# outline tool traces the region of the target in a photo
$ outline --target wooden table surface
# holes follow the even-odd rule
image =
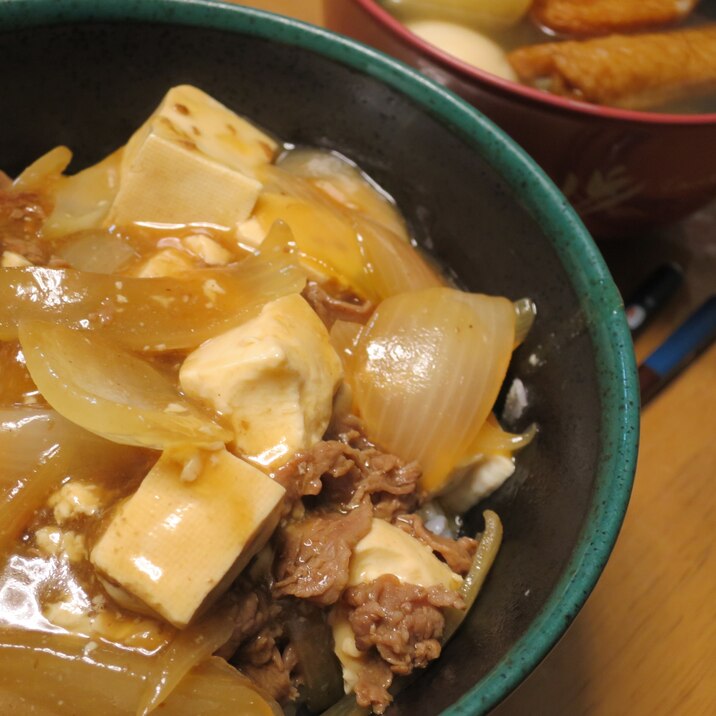
[[[602,578],[567,634],[529,679],[492,713],[496,716],[716,716],[716,344],[643,409],[641,443],[635,486],[623,529]],[[716,291],[716,203],[676,227],[653,236],[601,245],[619,287],[626,295],[661,261],[676,260],[685,268],[685,284],[667,308],[636,343],[637,359],[643,359],[707,296]],[[321,0],[253,0],[243,3],[289,14],[320,24]]]

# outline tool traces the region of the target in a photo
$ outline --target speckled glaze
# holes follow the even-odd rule
[[[396,198],[417,238],[470,289],[516,297],[532,296],[540,313],[529,339],[516,353],[510,373],[525,381],[530,404],[515,430],[537,421],[541,433],[521,455],[515,477],[489,501],[503,518],[507,538],[479,602],[440,660],[400,695],[390,714],[482,714],[497,703],[535,667],[569,624],[595,584],[617,536],[630,493],[637,449],[638,403],[633,357],[620,297],[595,246],[566,201],[530,159],[487,120],[455,96],[397,62],[350,41],[294,21],[212,2],[13,0],[0,3],[0,83],[3,89],[3,121],[0,136],[0,167],[12,174],[54,144],[64,143],[76,150],[76,167],[94,161],[121,144],[156,104],[170,84],[194,83],[287,141],[337,149],[359,163]],[[479,513],[468,518],[470,529],[480,528]]]

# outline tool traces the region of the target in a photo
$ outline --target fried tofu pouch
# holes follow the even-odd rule
[[[557,33],[579,36],[589,36],[609,34],[615,32],[628,32],[646,29],[677,22],[689,15],[699,0],[534,0],[531,12],[532,19],[539,24]]]
[[[629,36],[617,35],[585,41],[569,41],[540,44],[517,49],[507,56],[521,82],[573,99],[628,109],[648,109],[666,102],[686,99],[702,95],[716,88],[716,24],[694,29]]]

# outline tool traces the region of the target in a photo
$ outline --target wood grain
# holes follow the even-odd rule
[[[716,345],[649,404],[642,414],[642,439],[634,491],[622,533],[600,582],[568,633],[532,676],[493,712],[493,716],[711,716],[716,715]],[[716,203],[675,228],[655,236],[638,237],[601,246],[617,282],[626,295],[661,261],[676,260],[685,268],[685,286],[640,339],[636,347],[637,358],[643,359],[703,300],[716,290]],[[322,16],[319,2],[312,0],[264,0],[250,3],[319,23]]]
[[[304,21],[316,24],[321,24],[323,20],[323,0],[227,0],[236,4],[248,6],[281,14],[292,16]]]

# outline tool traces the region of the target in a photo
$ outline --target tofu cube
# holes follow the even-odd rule
[[[153,278],[166,277],[178,275],[197,268],[196,264],[188,254],[180,250],[173,248],[164,248],[153,254],[135,269],[134,274],[140,278]]]
[[[171,138],[153,133],[144,141],[123,177],[107,223],[124,225],[139,221],[151,223],[172,224],[207,223],[224,227],[232,227],[250,215],[261,187],[259,182],[206,157],[190,144],[183,145]]]
[[[326,327],[304,299],[298,293],[269,302],[257,317],[203,344],[186,358],[180,371],[180,384],[187,394],[205,402],[230,418],[238,451],[264,466],[280,464],[298,450],[311,447],[322,438],[331,417],[333,397],[342,379],[342,365],[330,342]]]
[[[429,547],[400,529],[383,520],[374,517],[370,532],[357,543],[352,555],[350,565],[349,585],[353,586],[363,583],[370,583],[385,574],[394,574],[401,582],[427,587],[438,585],[455,590],[459,588],[463,581],[462,577],[454,572],[443,562],[438,559]]]
[[[218,242],[205,235],[197,234],[184,237],[181,242],[184,249],[193,255],[196,256],[209,266],[220,266],[225,265],[231,262],[233,258],[232,254]]]
[[[170,90],[158,108],[131,138],[124,149],[118,191],[106,220],[107,225],[140,222],[167,224],[209,223],[233,229],[250,215],[262,185],[254,176],[257,168],[273,159],[278,147],[277,143],[263,132],[198,89],[190,86],[179,86]]]
[[[90,558],[100,575],[128,592],[175,626],[183,628],[225,591],[252,557],[264,546],[278,523],[284,489],[257,469],[226,451],[208,453],[197,477],[190,481],[181,479],[184,464],[165,452],[145,478],[136,493],[120,506],[106,530],[92,550]]]

